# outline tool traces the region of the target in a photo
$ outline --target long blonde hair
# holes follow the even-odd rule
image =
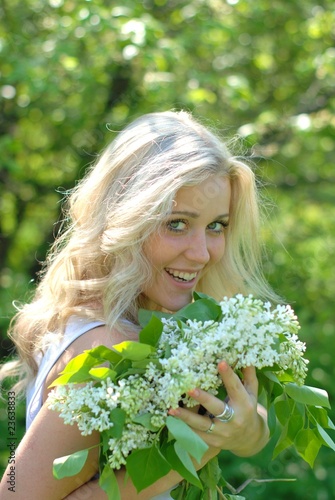
[[[151,280],[151,269],[142,251],[142,245],[151,234],[159,229],[163,217],[171,211],[176,192],[183,186],[198,184],[213,175],[225,176],[230,179],[232,190],[230,226],[227,233],[225,254],[221,262],[209,270],[199,283],[198,290],[211,295],[218,299],[238,293],[252,293],[269,298],[274,297],[261,272],[261,251],[259,241],[259,203],[254,174],[246,163],[230,155],[224,143],[213,133],[184,111],[146,114],[126,127],[106,149],[69,196],[65,213],[66,227],[50,250],[33,300],[21,308],[13,319],[9,333],[16,346],[20,359],[2,366],[2,376],[14,375],[22,377],[16,389],[24,389],[26,385],[37,373],[36,352],[43,349],[43,340],[48,332],[63,330],[68,318],[72,315],[101,319],[111,328],[120,327],[120,319],[126,318],[136,323],[141,291]]]

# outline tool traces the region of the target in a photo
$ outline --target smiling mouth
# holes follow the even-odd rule
[[[177,281],[182,282],[189,282],[195,279],[198,273],[196,272],[191,273],[187,272],[179,271],[168,268],[165,268],[165,271]]]

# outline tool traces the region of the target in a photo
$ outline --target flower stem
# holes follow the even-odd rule
[[[224,495],[220,488],[217,485],[216,488],[220,499],[221,498],[223,500],[227,500],[227,499],[226,495]]]

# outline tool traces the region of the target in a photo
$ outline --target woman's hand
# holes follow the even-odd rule
[[[228,450],[239,456],[250,456],[256,454],[267,444],[269,437],[269,432],[266,420],[266,410],[257,403],[258,385],[255,367],[248,367],[243,370],[243,383],[238,376],[226,362],[222,361],[217,367],[228,395],[227,401],[234,412],[232,419],[225,423],[216,418],[211,418],[207,415],[199,415],[186,408],[170,409],[169,414],[181,419],[189,425],[210,447],[214,447],[220,450]],[[209,414],[221,416],[226,407],[226,403],[214,396],[200,389],[196,388],[188,394],[205,408]]]

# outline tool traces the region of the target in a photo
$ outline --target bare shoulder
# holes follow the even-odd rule
[[[137,335],[130,329],[125,326],[125,330],[121,332],[115,329],[111,330],[106,326],[102,325],[94,328],[88,331],[73,341],[70,345],[62,354],[50,371],[46,379],[44,392],[43,395],[43,401],[45,401],[48,395],[49,389],[48,388],[53,381],[59,376],[59,374],[65,367],[70,360],[85,351],[101,345],[111,348],[115,345],[124,341],[129,340],[137,341],[138,339]]]

